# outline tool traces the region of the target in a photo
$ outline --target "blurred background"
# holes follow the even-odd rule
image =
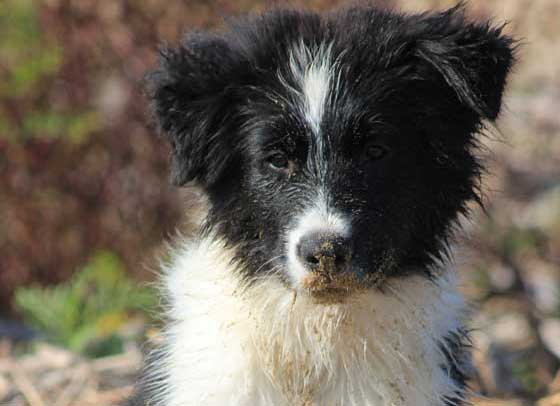
[[[142,77],[155,64],[157,44],[164,40],[173,43],[187,29],[220,27],[225,16],[264,9],[274,3],[254,0],[105,0],[0,0],[0,404],[40,406],[113,405],[129,393],[146,340],[158,340],[157,297],[148,282],[154,279],[155,257],[163,243],[188,216],[183,208],[189,196],[167,184],[167,146],[154,135],[142,94]],[[506,30],[522,40],[497,133],[487,138],[489,171],[485,184],[487,214],[478,211],[460,242],[457,261],[466,295],[474,302],[473,329],[474,358],[478,373],[470,386],[481,395],[474,400],[475,405],[560,406],[560,0],[470,0],[467,9],[471,17],[509,22]],[[377,3],[407,10],[441,9],[456,4],[450,0],[388,0]],[[291,4],[324,10],[346,2],[331,0],[292,1]]]

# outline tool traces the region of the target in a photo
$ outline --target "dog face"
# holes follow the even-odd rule
[[[344,297],[356,288],[382,287],[384,279],[420,272],[430,276],[430,266],[442,257],[449,234],[458,216],[467,212],[466,202],[478,199],[477,189],[480,167],[476,157],[476,133],[482,129],[484,119],[494,120],[498,114],[507,73],[512,62],[512,40],[490,26],[467,23],[460,7],[438,14],[404,15],[372,8],[359,7],[325,15],[279,10],[235,22],[222,34],[192,34],[178,48],[162,50],[160,68],[149,76],[149,94],[158,124],[172,144],[173,181],[180,185],[193,181],[206,190],[211,205],[206,225],[236,248],[248,278],[277,277],[295,289],[311,292],[316,297]]]

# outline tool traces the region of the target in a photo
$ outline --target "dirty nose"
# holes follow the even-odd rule
[[[328,272],[342,272],[347,268],[350,258],[350,248],[348,239],[339,235],[320,233],[312,233],[302,237],[297,247],[297,252],[300,262],[311,271]]]

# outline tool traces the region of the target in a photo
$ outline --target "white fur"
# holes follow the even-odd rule
[[[444,337],[460,328],[464,305],[451,272],[442,275],[437,285],[420,277],[401,278],[390,282],[385,293],[371,291],[362,293],[343,304],[318,304],[305,294],[297,294],[269,275],[248,287],[242,283],[233,260],[233,253],[217,238],[212,236],[198,241],[186,242],[174,253],[174,258],[165,270],[165,288],[170,301],[169,315],[171,322],[166,334],[167,350],[159,364],[168,388],[154,404],[169,406],[225,406],[442,406],[444,397],[458,390],[438,365],[445,363],[439,345]]]
[[[324,192],[320,192],[317,199],[312,206],[300,216],[295,227],[288,233],[287,245],[286,249],[288,260],[288,273],[291,278],[293,285],[302,287],[303,280],[308,275],[309,271],[300,261],[297,254],[297,247],[302,237],[314,232],[324,232],[342,236],[349,237],[350,233],[350,226],[348,221],[340,214],[328,206],[326,197]]]
[[[296,80],[299,88],[295,90],[302,96],[302,103],[304,115],[314,133],[318,135],[329,94],[331,91],[331,83],[334,72],[335,63],[333,65],[331,54],[331,46],[322,44],[315,49],[311,49],[301,42],[291,50],[289,58],[289,66],[291,73]]]
[[[329,141],[328,134],[321,134],[320,129],[325,109],[332,98],[336,98],[338,81],[336,71],[337,65],[332,56],[332,45],[324,44],[311,48],[301,42],[293,46],[289,56],[289,64],[290,73],[296,81],[296,88],[290,86],[284,78],[280,76],[281,82],[285,84],[290,92],[296,95],[300,101],[299,110],[312,129],[313,160],[318,176],[317,200],[302,214],[294,228],[289,233],[287,244],[288,263],[289,267],[288,272],[295,286],[300,286],[308,271],[300,262],[297,256],[296,248],[302,236],[312,231],[324,231],[349,236],[349,223],[331,207],[330,194],[327,183],[329,167],[325,155],[325,143]]]
[[[319,180],[323,185],[322,190],[327,177],[328,169],[325,157],[326,145],[329,141],[329,134],[322,134],[320,130],[325,110],[337,97],[339,77],[337,73],[337,65],[332,56],[332,44],[323,43],[312,48],[301,42],[293,47],[289,55],[289,67],[291,74],[296,80],[296,88],[287,87],[300,100],[299,105],[300,112],[311,128],[313,149],[312,155],[315,167],[319,176]],[[287,83],[281,76],[281,82]]]

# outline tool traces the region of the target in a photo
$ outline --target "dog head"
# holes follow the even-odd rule
[[[211,203],[206,224],[237,249],[248,278],[277,277],[295,289],[309,292],[318,297],[335,294],[341,297],[355,288],[382,286],[384,279],[419,272],[429,275],[432,264],[441,258],[451,231],[459,215],[467,212],[467,201],[478,199],[479,162],[476,157],[477,136],[486,120],[494,120],[499,113],[506,77],[512,63],[513,41],[498,28],[466,21],[461,7],[435,14],[405,15],[369,7],[357,7],[325,15],[280,9],[234,22],[221,34],[201,33],[188,35],[178,47],[161,50],[160,67],[149,76],[149,94],[159,127],[172,144],[172,181],[179,186],[193,181],[205,190]]]

